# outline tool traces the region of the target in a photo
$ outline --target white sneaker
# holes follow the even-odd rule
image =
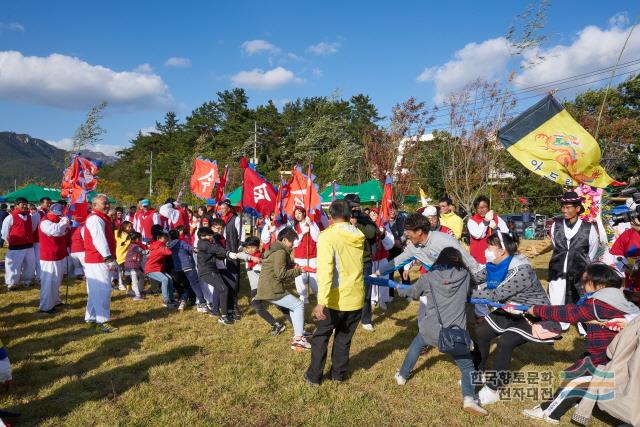
[[[547,413],[542,409],[540,405],[538,405],[531,409],[527,409],[523,410],[522,414],[526,417],[539,420],[544,421],[551,424],[559,424],[559,421],[549,417]]]
[[[293,339],[291,343],[291,349],[299,351],[310,350],[311,348],[311,344],[303,337],[298,338],[300,339]]]
[[[185,310],[185,309],[187,306],[187,301],[183,300],[181,300],[178,307],[178,310],[181,311]]]
[[[486,385],[478,392],[478,397],[482,406],[489,405],[500,401],[500,396],[498,392],[493,390]]]
[[[463,410],[474,415],[483,416],[488,416],[488,411],[481,407],[475,400],[472,396],[465,396],[463,400]]]
[[[400,373],[399,371],[395,373],[394,377],[398,385],[405,385],[407,381]]]
[[[373,325],[371,324],[362,324],[362,328],[367,331],[373,331],[375,330]]]

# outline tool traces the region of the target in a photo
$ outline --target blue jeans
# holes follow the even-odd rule
[[[173,294],[174,294],[173,283],[171,277],[167,274],[163,272],[151,272],[146,275],[151,279],[157,281],[161,283],[161,287],[163,299],[163,303],[168,303],[174,301]]]
[[[453,356],[454,360],[461,372],[461,387],[463,397],[468,396],[474,396],[474,388],[472,382],[472,373],[474,370],[471,354],[468,353],[460,356]],[[399,373],[403,378],[408,379],[412,370],[416,363],[424,346],[426,345],[420,333],[418,333],[410,345]]]
[[[304,303],[298,298],[290,294],[288,294],[283,297],[279,299],[268,301],[273,304],[289,309],[290,315],[294,330],[294,336],[299,337],[303,335],[304,329]]]

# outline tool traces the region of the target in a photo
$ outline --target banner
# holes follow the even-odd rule
[[[292,169],[292,176],[287,185],[287,193],[284,200],[284,212],[292,218],[296,207],[302,207],[310,218],[314,219],[316,210],[320,208],[321,200],[320,196],[313,182],[313,178],[310,173],[308,177],[302,173],[300,167],[297,166]]]
[[[243,181],[241,205],[245,210],[259,215],[267,218],[276,209],[277,195],[275,187],[263,177],[253,168],[251,164],[246,164],[243,173]],[[243,166],[242,161],[240,166]]]
[[[392,205],[393,201],[392,180],[391,176],[387,175],[385,181],[380,209],[380,214],[379,214],[376,222],[378,226],[386,225],[389,221],[390,217],[390,209]]]
[[[216,203],[219,203],[224,200],[225,188],[228,178],[229,169],[228,166],[225,166],[224,172],[222,177],[219,179],[215,197],[216,201]]]
[[[193,171],[190,182],[190,188],[192,193],[197,197],[204,199],[210,198],[214,187],[220,180],[218,170],[218,166],[216,161],[212,161],[198,157],[194,160]]]
[[[97,174],[99,170],[100,162],[90,160],[78,155],[72,155],[71,165],[64,171],[63,178],[61,185],[61,197],[67,199],[71,203],[83,203],[87,201],[87,193],[96,190],[98,179]]]
[[[575,187],[581,184],[587,184],[594,187],[604,188],[610,185],[624,185],[612,179],[600,165],[601,151],[597,142],[566,110],[551,94],[540,101],[499,130],[498,135],[499,140],[509,153],[528,169],[563,186]]]

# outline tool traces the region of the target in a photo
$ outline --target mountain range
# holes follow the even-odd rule
[[[59,186],[64,168],[66,167],[65,158],[69,152],[53,146],[44,140],[32,137],[28,135],[5,131],[0,133],[0,195],[14,190],[14,186],[20,187],[24,184],[31,183]],[[89,150],[83,150],[79,153],[85,157],[108,164],[115,162],[116,158],[102,153]]]

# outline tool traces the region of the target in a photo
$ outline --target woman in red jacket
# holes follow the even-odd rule
[[[167,257],[171,257],[172,252],[166,245],[170,237],[165,233],[158,235],[157,240],[152,241],[149,246],[149,254],[144,269],[146,276],[153,280],[160,282],[162,291],[163,301],[163,306],[169,308],[176,308],[174,297],[173,283],[170,275],[164,271],[164,262]]]

